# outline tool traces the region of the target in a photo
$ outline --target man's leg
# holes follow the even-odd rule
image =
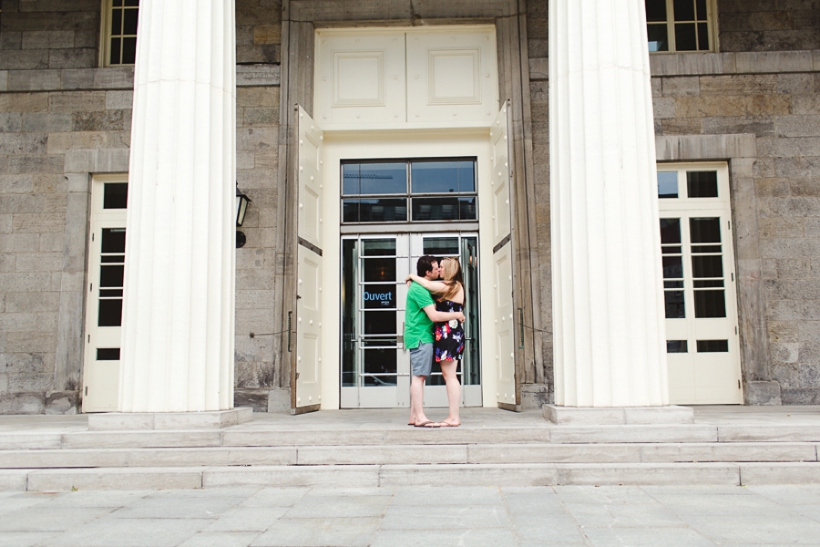
[[[426,377],[413,375],[411,378],[410,395],[410,419],[409,423],[416,425],[429,421],[424,412],[423,405],[423,390]]]
[[[445,379],[449,410],[449,416],[441,423],[451,426],[460,425],[459,407],[460,407],[461,392],[460,385],[457,375],[457,371],[458,361],[454,360],[440,361],[443,378]]]

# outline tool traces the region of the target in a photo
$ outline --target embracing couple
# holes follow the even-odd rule
[[[457,368],[464,349],[463,310],[465,296],[461,268],[457,258],[451,257],[440,260],[431,256],[422,256],[417,262],[417,275],[409,275],[406,280],[409,284],[406,306],[404,336],[405,348],[410,350],[410,361],[412,373],[410,392],[410,417],[408,425],[419,427],[459,427],[460,384],[457,375]],[[439,363],[445,381],[449,407],[449,416],[443,422],[434,422],[426,417],[423,407],[423,391],[426,378],[430,375],[434,360]]]

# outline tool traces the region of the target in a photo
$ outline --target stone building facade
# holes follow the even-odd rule
[[[658,162],[726,162],[730,173],[743,393],[747,404],[820,404],[820,5],[814,0],[771,2],[760,0],[716,0],[714,51],[691,53],[660,53],[650,56]],[[91,175],[128,172],[133,80],[132,66],[106,66],[101,61],[102,6],[99,0],[2,0],[0,18],[0,413],[73,413],[81,409]],[[303,21],[292,16],[294,0],[236,0],[236,161],[238,186],[253,200],[242,229],[248,242],[236,253],[235,403],[264,411],[291,408],[291,369],[282,357],[286,341],[281,314],[284,225],[281,216],[285,191],[282,146],[288,138],[287,120],[293,103],[283,96],[283,69],[296,80],[299,58],[283,59],[297,48],[287,39]],[[553,401],[548,48],[548,0],[522,0],[512,17],[519,23],[520,56],[529,66],[524,135],[530,136],[535,233],[538,329],[542,334],[533,354],[518,364],[521,408]],[[473,3],[444,0],[433,18],[423,1],[377,2],[353,16],[343,2],[315,2],[304,9],[327,26],[356,26],[376,20],[409,27],[435,18],[475,20]]]

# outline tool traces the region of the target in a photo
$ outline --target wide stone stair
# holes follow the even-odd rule
[[[468,420],[459,428],[428,429],[414,428],[401,424],[402,415],[392,411],[385,420],[377,412],[364,415],[329,413],[325,416],[269,418],[263,414],[247,424],[214,430],[92,431],[77,424],[70,428],[0,428],[0,490],[61,491],[76,489],[186,489],[237,485],[365,487],[430,484],[520,486],[582,484],[586,485],[643,484],[722,485],[820,483],[820,418],[795,420],[783,412],[771,419],[744,420],[732,415],[721,421],[668,425],[554,425],[533,413],[518,415],[492,410]]]

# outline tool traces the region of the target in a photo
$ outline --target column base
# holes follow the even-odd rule
[[[150,413],[110,413],[90,414],[88,420],[89,430],[98,431],[150,430],[166,430],[219,429],[247,422],[252,420],[253,409],[249,407],[242,407],[229,410],[217,411]]]
[[[646,424],[689,424],[694,423],[694,413],[691,407],[678,406],[640,407],[601,408],[585,407],[568,407],[551,404],[546,404],[541,407],[544,418],[556,424],[589,425],[623,425]]]

